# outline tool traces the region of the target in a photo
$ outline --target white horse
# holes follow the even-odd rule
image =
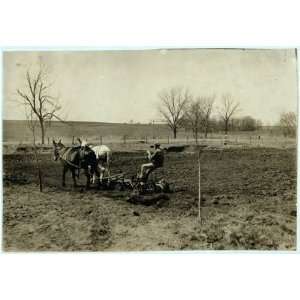
[[[100,176],[100,182],[102,182],[103,177],[105,173],[106,170],[108,178],[109,180],[110,176],[110,166],[112,158],[112,152],[110,148],[108,146],[104,145],[99,145],[97,146],[91,146],[91,148],[94,152],[96,155],[96,157],[98,165],[98,169]],[[94,173],[93,178],[93,183],[95,183],[96,179],[96,173]]]
[[[89,144],[88,144],[86,140],[82,140],[79,138],[77,139],[81,145],[81,147],[86,147],[86,146],[92,149],[96,156],[98,172],[100,174],[98,179],[99,179],[101,183],[104,176],[106,170],[108,178],[109,180],[110,176],[110,166],[112,158],[112,152],[110,148],[108,146],[104,145],[93,146]],[[96,183],[97,176],[96,172],[93,173],[92,183]]]

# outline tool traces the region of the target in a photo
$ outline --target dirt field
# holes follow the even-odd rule
[[[159,205],[148,206],[136,205],[126,202],[127,192],[110,192],[93,189],[86,191],[81,186],[73,190],[71,177],[68,173],[66,189],[61,187],[61,164],[52,161],[51,154],[42,154],[44,172],[44,192],[40,193],[36,184],[36,174],[31,155],[27,154],[4,155],[4,166],[5,176],[12,179],[4,182],[4,215],[3,244],[6,251],[83,251],[162,250],[189,250],[193,249],[210,250],[240,250],[249,249],[272,250],[296,250],[296,149],[259,148],[239,149],[206,149],[201,157],[202,171],[202,209],[203,223],[197,222],[198,167],[196,162],[197,156],[193,153],[171,153],[166,155],[164,171],[157,171],[156,178],[164,177],[176,187],[176,192],[169,194],[170,200]],[[124,153],[114,153],[113,173],[123,170],[130,176],[136,174],[137,168],[146,159],[143,152]],[[84,184],[84,176],[80,175],[81,183]]]

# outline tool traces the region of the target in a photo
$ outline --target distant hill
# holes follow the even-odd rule
[[[46,139],[61,138],[68,141],[72,141],[72,136],[88,138],[90,140],[99,140],[100,136],[104,137],[108,140],[121,140],[125,135],[129,139],[143,139],[147,136],[148,138],[157,137],[164,137],[171,136],[171,132],[167,126],[163,124],[130,124],[114,123],[92,122],[85,122],[73,121],[65,123],[54,121],[48,127],[46,134]],[[31,132],[28,128],[27,121],[23,120],[3,120],[3,142],[28,142],[32,140]],[[38,129],[37,133],[40,134]]]
[[[78,137],[86,138],[91,142],[100,142],[101,135],[103,143],[120,142],[126,135],[126,140],[145,140],[146,138],[151,139],[168,139],[168,137],[172,138],[172,133],[166,124],[133,124],[94,122],[88,122],[72,121],[65,123],[57,121],[53,121],[48,128],[46,134],[46,144],[49,140],[51,143],[52,138],[57,139],[61,138],[66,143],[71,143],[74,135],[75,140]],[[3,120],[3,142],[14,143],[28,143],[32,141],[32,135],[28,127],[27,121],[23,120]],[[256,134],[281,135],[280,128],[277,126],[263,126],[260,131],[252,132],[230,132],[231,135],[240,134],[245,136]],[[192,138],[193,134],[182,129],[178,133],[178,139]],[[221,137],[225,134],[222,132],[212,134],[216,137],[217,136]],[[40,132],[38,127],[37,134],[37,140],[40,141]]]

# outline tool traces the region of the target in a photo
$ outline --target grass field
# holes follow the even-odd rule
[[[4,181],[4,249],[8,251],[91,251],[103,250],[108,251],[137,250],[191,250],[195,249],[236,250],[254,249],[265,250],[296,250],[296,149],[279,149],[254,146],[250,148],[233,148],[224,149],[210,148],[204,151],[201,158],[202,172],[202,213],[203,219],[201,224],[197,221],[198,185],[198,177],[197,154],[192,152],[167,153],[164,169],[156,172],[156,178],[164,177],[176,187],[177,192],[169,194],[170,200],[161,205],[146,206],[130,204],[126,200],[129,192],[111,192],[94,189],[86,191],[81,187],[74,190],[71,186],[71,176],[69,175],[66,188],[61,188],[61,165],[53,162],[51,154],[42,154],[42,162],[44,173],[44,192],[40,193],[36,184],[36,173],[31,154],[18,154],[4,155],[4,172],[7,177],[14,175],[14,180]],[[135,174],[139,165],[146,160],[143,152],[123,152],[114,152],[113,172],[126,171],[128,177]],[[25,178],[25,182],[18,182],[18,178]],[[84,175],[79,178],[84,184]]]
[[[146,137],[151,138],[159,136],[166,138],[172,134],[166,125],[158,124],[132,124],[89,122],[73,122],[63,123],[55,121],[47,128],[46,137],[46,143],[48,139],[57,138],[62,138],[65,142],[69,143],[72,141],[72,137],[84,137],[99,142],[102,135],[104,142],[110,142],[123,141],[124,136],[136,140],[143,139]],[[30,143],[32,140],[32,135],[29,129],[26,121],[16,120],[4,120],[3,127],[3,141],[10,143]],[[181,131],[179,136],[182,136]]]
[[[102,143],[114,146],[119,143],[121,144],[136,143],[141,141],[151,143],[158,140],[162,143],[180,143],[191,144],[195,143],[192,132],[179,129],[177,139],[173,139],[172,131],[164,124],[130,124],[112,123],[90,122],[70,122],[66,123],[56,122],[52,122],[50,127],[47,128],[45,139],[46,144],[51,144],[52,139],[62,139],[65,144],[72,144],[73,137],[75,142],[77,137],[85,138],[90,142],[96,144]],[[283,138],[279,128],[269,128],[264,128],[258,131],[247,132],[229,131],[228,138],[233,143],[240,143],[257,146],[280,147],[283,145],[290,145],[295,146],[295,138]],[[32,134],[29,129],[26,121],[3,120],[3,140],[4,144],[28,144],[32,143]],[[222,142],[224,138],[224,132],[213,133],[209,133],[207,138],[215,143]],[[37,130],[37,142],[40,143],[40,134]],[[203,134],[199,134],[199,139],[204,139]]]

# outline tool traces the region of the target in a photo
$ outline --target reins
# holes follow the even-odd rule
[[[78,164],[78,166],[74,164],[67,159],[62,156],[68,149],[68,148],[63,149],[65,150],[62,155],[58,152],[59,156],[59,159],[63,160],[65,162],[73,167],[77,169],[81,169],[81,168]]]
[[[80,165],[76,165],[71,162],[67,159],[62,156],[67,150],[67,148],[62,155],[59,153],[59,159],[63,160],[65,162],[71,166],[75,168],[80,170],[81,169]]]
[[[68,160],[64,158],[60,155],[59,154],[59,158],[68,164],[74,167],[74,168],[81,169],[80,166],[78,166],[72,163]]]

